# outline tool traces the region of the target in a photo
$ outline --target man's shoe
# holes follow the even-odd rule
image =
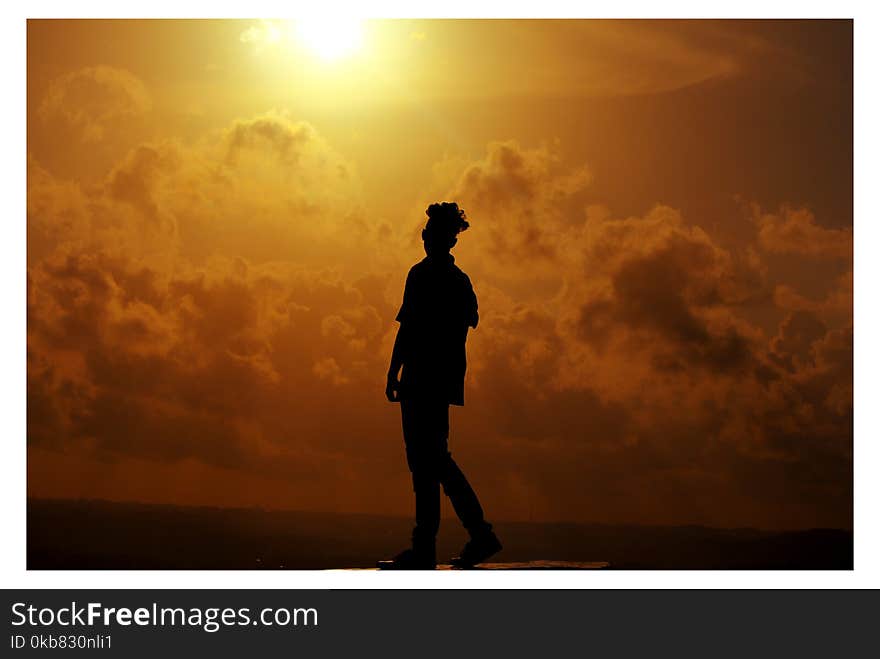
[[[458,557],[453,558],[450,562],[453,567],[462,569],[471,568],[480,563],[484,562],[503,548],[495,533],[490,532],[476,538],[472,538],[465,546]]]
[[[417,552],[412,549],[406,549],[390,560],[377,561],[377,569],[398,570],[432,570],[436,569],[436,561],[435,557],[423,553]]]

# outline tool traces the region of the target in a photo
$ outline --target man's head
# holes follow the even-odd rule
[[[459,208],[457,203],[453,202],[432,203],[426,211],[428,219],[422,234],[425,250],[428,255],[441,255],[449,252],[457,242],[457,235],[469,227],[464,211]]]

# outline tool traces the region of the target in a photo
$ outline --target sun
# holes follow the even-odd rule
[[[363,25],[361,20],[353,19],[316,19],[296,20],[296,32],[302,43],[323,60],[332,61],[351,55],[361,48],[363,40]]]

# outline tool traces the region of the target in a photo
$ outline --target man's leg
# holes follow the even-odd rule
[[[416,522],[412,536],[413,549],[419,554],[433,558],[435,554],[435,544],[440,521],[440,499],[439,464],[436,451],[439,436],[443,433],[442,423],[438,429],[436,410],[422,400],[402,400],[401,405],[402,421],[408,465],[411,471],[415,496],[415,512]]]
[[[472,537],[477,537],[490,531],[492,527],[484,518],[484,513],[477,496],[461,470],[447,450],[441,464],[440,475],[440,481],[446,494],[449,498],[457,515],[466,529]]]
[[[421,401],[416,409],[407,408],[413,426],[418,425],[412,441],[406,444],[413,455],[413,462],[420,462],[422,475],[416,477],[417,471],[413,471],[415,484],[418,479],[424,494],[419,494],[420,487],[416,485],[417,519],[423,519],[426,534],[436,534],[439,524],[440,505],[438,485],[442,484],[444,491],[449,498],[457,515],[472,537],[491,531],[491,525],[485,521],[483,510],[474,491],[448,450],[449,422],[449,405],[441,399],[436,401],[430,400]]]
[[[446,427],[443,455],[440,464],[440,481],[458,516],[469,533],[471,539],[465,546],[458,557],[451,559],[452,566],[463,568],[472,567],[484,561],[501,550],[502,545],[492,530],[492,526],[485,520],[483,510],[474,491],[448,450],[448,406],[445,413]]]

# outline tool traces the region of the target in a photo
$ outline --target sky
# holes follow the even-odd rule
[[[848,21],[337,21],[326,23],[283,21],[28,21],[27,76],[28,496],[410,515],[413,505],[397,406],[384,400],[384,383],[406,271],[424,256],[419,236],[430,202],[458,201],[471,223],[453,252],[479,298],[481,323],[469,336],[465,407],[452,407],[451,447],[492,519],[783,528],[852,527],[852,151],[852,24]]]

